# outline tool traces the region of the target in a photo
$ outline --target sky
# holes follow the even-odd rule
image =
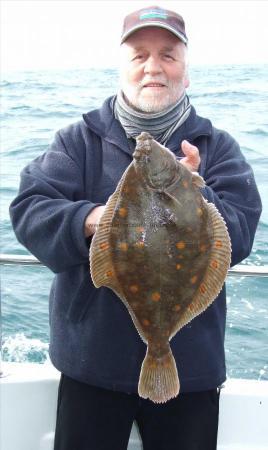
[[[40,70],[103,67],[117,67],[119,60],[119,42],[124,15],[133,11],[153,4],[177,11],[184,17],[189,42],[189,59],[191,65],[258,63],[268,63],[268,29],[267,25],[268,15],[268,0],[218,0],[158,1],[141,1],[45,0],[0,0],[1,40],[1,72],[20,70]]]

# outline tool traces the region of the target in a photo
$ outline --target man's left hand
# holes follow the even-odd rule
[[[179,161],[183,164],[190,170],[193,171],[198,171],[199,166],[201,161],[198,148],[195,146],[191,144],[186,140],[183,140],[181,144],[181,149],[185,156]]]

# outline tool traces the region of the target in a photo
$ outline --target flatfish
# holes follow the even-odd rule
[[[112,289],[127,307],[136,328],[147,347],[146,355],[142,364],[138,387],[139,395],[156,403],[163,403],[178,395],[180,387],[176,363],[171,350],[169,342],[179,330],[207,308],[213,301],[221,290],[230,264],[231,246],[227,229],[222,217],[214,205],[204,199],[199,189],[205,185],[203,179],[197,173],[193,173],[177,160],[172,152],[158,143],[147,133],[143,132],[138,137],[132,161],[123,174],[115,191],[108,200],[105,210],[91,243],[90,252],[90,269],[93,282],[96,287],[105,286]]]

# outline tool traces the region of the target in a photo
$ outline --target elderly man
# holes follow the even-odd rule
[[[214,203],[226,221],[232,243],[232,264],[240,263],[250,252],[261,209],[261,205],[252,171],[241,153],[238,145],[230,135],[214,128],[209,120],[198,117],[185,92],[189,84],[187,69],[187,40],[183,18],[174,12],[151,6],[126,16],[122,36],[121,91],[115,96],[107,99],[101,109],[85,113],[82,120],[58,132],[49,150],[26,167],[22,173],[20,191],[10,208],[14,228],[18,238],[36,257],[56,273],[50,296],[50,355],[53,363],[62,373],[59,390],[55,445],[55,450],[126,450],[133,421],[137,422],[145,450],[216,450],[219,398],[219,388],[226,377],[224,346],[226,307],[225,288],[208,309],[186,326],[172,339],[171,346],[180,374],[181,390],[179,395],[165,404],[155,404],[138,396],[137,388],[141,364],[146,350],[125,307],[112,291],[106,288],[95,289],[88,273],[88,250],[94,229],[102,214],[109,196],[113,193],[122,174],[131,161],[137,135],[145,130],[176,154],[192,170],[198,170],[207,182],[202,194],[210,202]]]

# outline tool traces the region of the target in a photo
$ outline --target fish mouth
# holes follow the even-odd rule
[[[142,132],[136,139],[136,147],[133,154],[133,158],[136,160],[140,160],[143,159],[143,160],[148,162],[149,156],[151,154],[152,148],[151,144],[152,140],[152,136],[148,133],[146,132]]]

